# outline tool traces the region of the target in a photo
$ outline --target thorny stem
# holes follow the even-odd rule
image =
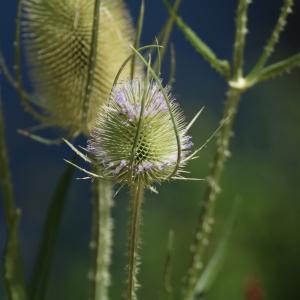
[[[203,257],[214,222],[215,201],[220,189],[219,184],[224,167],[224,163],[230,154],[229,150],[230,140],[232,133],[232,129],[240,100],[242,94],[247,88],[245,80],[243,78],[243,66],[245,41],[247,30],[247,11],[250,0],[239,0],[237,11],[236,24],[236,32],[233,52],[233,70],[232,79],[229,83],[229,88],[227,94],[227,98],[221,122],[222,126],[216,141],[216,152],[214,156],[210,171],[208,178],[208,184],[205,190],[203,199],[201,203],[195,237],[191,248],[192,254],[191,264],[187,272],[183,293],[183,300],[189,300],[193,299],[194,292],[203,264]]]
[[[6,221],[7,231],[7,243],[8,247],[12,246],[11,252],[13,251],[16,256],[12,257],[13,254],[11,253],[6,253],[4,259],[5,260],[4,267],[4,278],[9,300],[22,300],[26,299],[26,291],[25,280],[21,256],[21,251],[17,231],[17,220],[19,219],[20,211],[15,207],[13,189],[9,164],[9,160],[5,138],[4,120],[3,116],[1,100],[1,94],[0,97],[0,184],[2,191],[4,207],[4,213]],[[9,254],[11,257],[8,257]]]
[[[139,259],[138,252],[139,237],[140,233],[141,213],[141,205],[143,200],[144,188],[142,181],[138,181],[138,183],[133,187],[132,192],[132,197],[130,205],[130,220],[128,240],[129,240],[128,245],[128,252],[127,275],[127,289],[126,300],[136,300],[136,291],[138,287],[137,276]]]
[[[100,179],[95,179],[94,184],[94,191],[92,235],[92,240],[90,245],[93,257],[91,276],[91,281],[90,300],[109,300],[108,292],[110,281],[110,274],[109,270],[111,262],[111,257],[113,238],[112,240],[113,222],[111,216],[111,209],[113,205],[112,184],[111,182]]]
[[[288,15],[292,13],[292,9],[294,2],[294,0],[284,0],[281,8],[281,12],[279,16],[278,20],[270,37],[267,42],[261,55],[257,63],[251,72],[252,73],[248,76],[251,76],[255,74],[262,69],[267,62],[272,53],[273,53],[275,46],[279,41],[281,32],[283,31],[286,25],[286,22]]]
[[[187,274],[184,292],[184,299],[188,300],[192,299],[193,291],[200,273],[203,266],[203,256],[208,240],[209,235],[212,230],[212,226],[214,222],[214,217],[215,201],[218,194],[220,192],[219,183],[226,159],[229,155],[229,150],[230,138],[232,134],[232,128],[242,92],[231,87],[228,92],[227,99],[222,119],[223,125],[217,139],[217,147],[216,151],[208,178],[208,185],[204,193],[203,199],[201,203],[198,219],[198,224],[196,230],[196,234],[191,248],[192,254],[192,259],[190,267]]]
[[[236,80],[242,77],[243,75],[243,71],[244,51],[245,45],[246,35],[248,31],[247,26],[247,15],[248,7],[251,2],[251,0],[239,0],[237,11],[236,22],[236,32],[233,52],[233,64],[234,68],[233,73],[233,79]]]
[[[284,73],[288,73],[292,71],[293,69],[297,67],[299,68],[300,66],[300,53],[298,53],[288,58],[273,64],[265,68],[258,74],[256,78],[252,79],[252,78],[247,79],[248,81],[253,80],[255,84],[256,83],[255,81],[260,82],[258,81],[263,81],[283,75]]]

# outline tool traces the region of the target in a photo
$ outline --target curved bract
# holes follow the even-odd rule
[[[146,82],[140,78],[132,81],[127,81],[114,86],[110,99],[107,104],[101,108],[88,144],[88,149],[97,159],[105,177],[113,178],[120,183],[133,184],[141,180],[146,186],[169,179],[172,174],[177,163],[177,142],[176,137],[168,108],[165,101],[164,96],[156,82],[152,81]],[[190,136],[186,135],[186,128],[183,115],[179,107],[171,98],[169,91],[165,88],[171,107],[179,133],[182,152],[180,167],[184,165],[184,159],[190,151],[192,144]]]
[[[50,116],[51,124],[74,132],[78,131],[87,133],[92,126],[99,106],[107,100],[115,76],[121,65],[131,52],[130,45],[133,39],[133,30],[130,17],[124,5],[122,0],[101,0],[99,34],[96,59],[94,69],[94,78],[92,86],[90,102],[87,119],[87,124],[83,124],[82,110],[88,75],[89,56],[91,47],[92,31],[94,12],[94,1],[86,0],[24,0],[23,33],[36,96],[40,105]],[[128,67],[122,74],[122,79],[127,78],[130,72]]]

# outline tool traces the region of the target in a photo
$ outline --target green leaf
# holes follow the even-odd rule
[[[67,196],[75,169],[71,165],[67,165],[58,183],[53,195],[47,211],[46,218],[43,228],[42,235],[38,252],[29,286],[30,300],[41,300],[45,299],[48,281],[51,269],[51,265],[58,236],[61,222],[67,198]]]
[[[168,11],[174,18],[177,25],[182,32],[186,38],[195,49],[199,53],[201,54],[203,58],[209,62],[212,68],[213,68],[226,78],[229,78],[230,74],[230,66],[228,61],[218,59],[216,55],[213,51],[183,20],[179,17],[171,6],[169,0],[163,0],[164,3]]]

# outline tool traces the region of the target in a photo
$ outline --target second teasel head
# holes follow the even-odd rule
[[[35,97],[42,108],[49,116],[50,124],[65,129],[71,133],[80,132],[87,133],[92,126],[99,108],[108,98],[115,76],[124,60],[131,54],[130,44],[132,44],[134,34],[130,16],[122,0],[101,0],[100,17],[96,61],[94,67],[94,78],[92,86],[89,108],[86,122],[83,121],[83,104],[88,75],[89,56],[91,48],[92,31],[94,12],[94,1],[84,0],[23,0],[22,28],[26,51],[31,73]],[[128,66],[122,74],[121,79],[128,78],[130,71]]]

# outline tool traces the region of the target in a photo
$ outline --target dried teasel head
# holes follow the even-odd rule
[[[183,115],[179,107],[172,98],[168,89],[164,87],[164,94],[156,82],[139,79],[127,81],[114,86],[109,100],[106,105],[102,106],[88,142],[88,151],[94,155],[105,178],[114,178],[117,182],[131,185],[140,180],[147,186],[170,179],[174,176],[179,175],[192,146],[191,137],[186,134],[186,126]],[[178,161],[178,142],[166,100],[170,103],[170,107],[178,132],[181,151],[178,168],[174,175]],[[167,100],[163,95],[167,95]]]
[[[131,53],[130,45],[133,39],[133,30],[131,20],[122,0],[101,0],[100,17],[96,59],[94,67],[94,77],[86,123],[83,119],[83,103],[87,83],[89,59],[91,48],[92,31],[94,12],[94,1],[84,0],[23,0],[24,10],[22,21],[23,32],[27,55],[31,70],[33,85],[39,103],[43,109],[49,116],[49,124],[66,129],[72,133],[77,132],[87,133],[92,126],[99,106],[107,100],[115,76],[123,62]],[[127,67],[122,74],[121,80],[129,76],[129,68]]]

